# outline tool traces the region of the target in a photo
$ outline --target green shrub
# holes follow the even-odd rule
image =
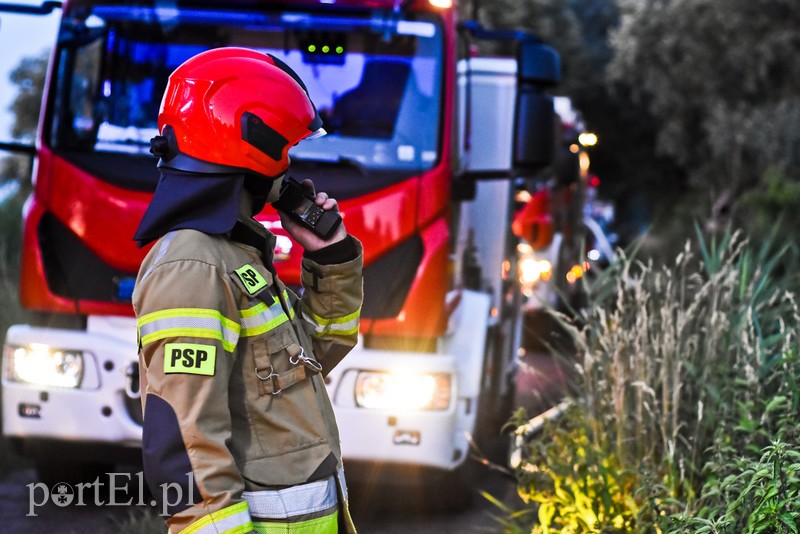
[[[637,474],[626,469],[621,461],[590,437],[585,413],[581,407],[573,405],[564,416],[561,424],[547,428],[548,440],[536,440],[524,467],[518,471],[518,491],[524,502],[534,505],[536,525],[525,530],[534,534],[545,534],[553,532],[589,532],[622,533],[630,532],[643,508],[632,495],[637,478]]]
[[[746,534],[767,533],[772,534],[797,533],[800,522],[800,446],[775,440],[766,447],[758,459],[746,454],[735,461],[736,453],[723,455],[718,458],[731,463],[725,464],[714,463],[715,468],[704,486],[701,501],[707,502],[695,514],[685,513],[673,515],[670,532],[692,532],[698,534],[727,533],[732,534]],[[723,473],[725,478],[716,478]]]
[[[22,237],[22,206],[29,187],[24,184],[18,193],[0,206],[0,339],[4,340],[7,329],[13,324],[26,321],[28,316],[21,306],[19,300],[19,266]],[[27,464],[14,454],[8,443],[0,435],[0,478],[11,470]],[[23,175],[27,170],[25,159],[17,157],[0,159],[0,177]]]
[[[795,357],[800,316],[795,299],[797,252],[791,245],[776,250],[769,239],[756,248],[737,233],[728,232],[718,240],[699,237],[694,247],[690,242],[671,264],[659,266],[623,257],[590,288],[590,302],[576,322],[559,317],[577,346],[573,408],[526,447],[526,460],[517,471],[521,498],[532,505],[527,530],[539,533],[694,531],[708,521],[734,525],[727,531],[718,526],[708,532],[782,532],[770,529],[796,512],[788,500],[774,495],[773,487],[784,493],[795,491],[794,450],[780,443],[796,443],[798,423],[797,384],[800,377]],[[743,529],[762,520],[773,526]],[[738,487],[748,477],[754,483]],[[778,479],[788,470],[793,475]]]
[[[0,336],[4,337],[8,326],[26,318],[25,313],[20,304],[18,295],[20,258],[22,244],[23,224],[22,216],[23,204],[27,195],[30,191],[30,185],[27,179],[21,178],[29,176],[30,170],[30,162],[27,158],[20,156],[8,156],[0,160],[0,186],[13,181],[20,184],[18,192],[0,205]]]
[[[22,200],[18,194],[15,198],[0,206],[0,336],[4,336],[8,327],[23,318],[25,314],[19,302],[18,290],[19,284],[19,263],[22,231],[21,222],[21,206]]]

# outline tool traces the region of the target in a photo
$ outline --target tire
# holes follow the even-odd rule
[[[474,438],[485,460],[496,463],[505,464],[509,437],[503,432],[503,428],[509,420],[513,412],[516,389],[517,361],[517,353],[522,340],[522,315],[518,288],[511,288],[513,298],[503,307],[501,320],[491,328],[487,336],[484,377],[478,404],[478,414]]]

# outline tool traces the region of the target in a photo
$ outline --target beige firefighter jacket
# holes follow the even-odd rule
[[[322,377],[356,344],[362,294],[362,246],[355,240],[358,258],[343,264],[323,265],[303,258],[302,282],[305,289],[300,299],[273,276],[256,248],[193,230],[176,230],[159,239],[141,265],[133,297],[138,326],[144,414],[143,452],[147,482],[167,515],[170,532],[247,532],[248,521],[258,521],[259,495],[314,482],[316,487],[337,481],[340,531],[355,532],[347,507],[338,430]],[[315,372],[315,360],[323,366],[323,374]]]

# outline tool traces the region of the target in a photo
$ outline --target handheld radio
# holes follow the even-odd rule
[[[306,188],[292,177],[287,177],[282,184],[278,200],[272,203],[273,207],[288,214],[293,220],[310,230],[324,240],[328,240],[343,220],[337,212],[323,209],[315,204],[315,197],[309,194]]]

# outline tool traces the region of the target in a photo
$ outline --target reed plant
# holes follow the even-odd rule
[[[732,231],[708,239],[699,232],[670,262],[660,265],[623,255],[587,289],[589,303],[575,319],[557,316],[575,344],[572,408],[558,421],[550,424],[526,449],[526,459],[517,470],[519,494],[530,505],[529,514],[519,513],[505,527],[511,532],[528,520],[521,530],[537,533],[615,532],[697,532],[717,522],[710,532],[782,532],[775,527],[794,513],[796,505],[778,499],[770,485],[784,495],[799,491],[795,442],[800,424],[797,390],[800,369],[797,362],[799,314],[796,299],[798,256],[796,247],[766,239],[757,244]],[[751,518],[760,501],[764,530]]]

